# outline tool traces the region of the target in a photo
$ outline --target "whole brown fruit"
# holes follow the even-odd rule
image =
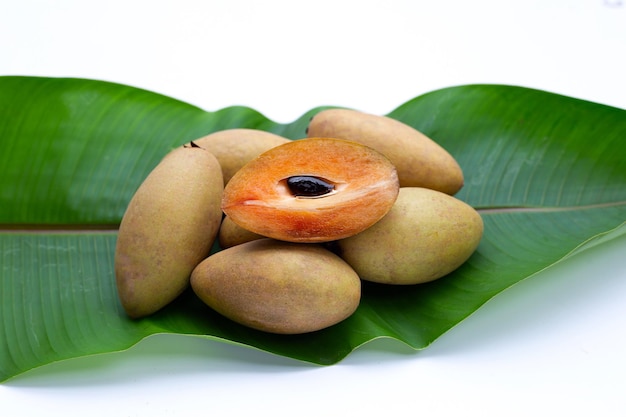
[[[254,240],[264,238],[265,236],[260,235],[243,228],[234,222],[227,216],[225,216],[222,221],[218,234],[218,240],[221,247],[225,249],[234,246]]]
[[[131,199],[120,225],[116,246],[114,263],[117,287],[122,306],[130,317],[137,318],[154,313],[169,303],[188,287],[191,272],[209,253],[218,231],[222,215],[220,205],[223,189],[223,181],[219,163],[213,155],[204,149],[193,147],[179,147],[168,153],[145,179]]]
[[[362,279],[379,283],[394,284],[416,284],[430,281],[440,278],[456,269],[468,259],[476,249],[482,237],[483,231],[483,222],[478,212],[464,202],[444,193],[424,188],[408,188],[400,188],[398,199],[387,215],[372,227],[356,235],[337,242],[342,258],[355,269]]]
[[[234,174],[247,163],[262,153],[276,146],[289,142],[289,140],[281,136],[265,131],[255,129],[243,128],[236,128],[217,131],[198,139],[194,140],[195,144],[205,149],[214,154],[221,166],[224,180],[224,184],[228,183]]]
[[[210,256],[194,269],[191,278],[191,286],[200,299],[223,316],[248,327],[272,333],[295,334],[316,331],[338,323],[350,316],[358,307],[360,300],[361,281],[355,272],[340,258],[328,250],[315,244],[299,244],[264,238],[229,248]]]
[[[421,132],[406,124],[389,117],[370,114],[348,109],[328,109],[320,112],[313,117],[308,126],[307,131],[307,137],[332,137],[359,142],[375,149],[388,157],[397,168],[400,187],[421,187],[434,189],[452,195],[461,189],[464,183],[463,173],[458,163],[447,150]]]

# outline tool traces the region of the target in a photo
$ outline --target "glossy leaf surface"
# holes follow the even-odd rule
[[[292,139],[302,138],[309,118],[321,107],[288,124],[276,124],[255,110],[237,106],[210,113],[164,96],[126,86],[90,80],[25,77],[0,77],[0,353],[0,381],[35,367],[63,359],[125,349],[148,335],[161,332],[203,335],[318,364],[334,364],[362,344],[379,337],[394,337],[417,349],[424,348],[501,291],[567,257],[626,233],[626,111],[540,91],[508,86],[472,85],[439,90],[413,99],[395,110],[389,115],[415,127],[439,142],[459,161],[467,182],[457,197],[479,209],[485,223],[485,235],[476,253],[458,271],[430,284],[400,288],[364,283],[362,304],[354,315],[340,324],[318,332],[296,336],[270,335],[239,326],[209,310],[189,291],[156,315],[135,322],[126,317],[117,298],[113,269],[116,228],[134,191],[157,163],[172,148],[217,130],[240,127],[268,130]]]

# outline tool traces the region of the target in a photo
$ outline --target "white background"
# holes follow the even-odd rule
[[[439,88],[468,83],[503,83],[543,89],[626,109],[626,5],[623,0],[431,1],[358,0],[278,1],[227,0],[223,1],[157,1],[1,0],[0,11],[0,74],[85,77],[124,83],[162,93],[212,111],[235,104],[253,107],[277,122],[289,122],[319,105],[340,105],[383,115],[413,97]],[[36,369],[0,386],[0,416],[150,416],[213,415],[332,416],[371,413],[436,415],[527,416],[577,415],[626,416],[626,236],[536,275],[503,293],[422,352],[415,352],[395,341],[377,340],[359,349],[338,365],[329,367],[314,367],[251,349],[193,337],[153,336],[126,352],[72,360]]]

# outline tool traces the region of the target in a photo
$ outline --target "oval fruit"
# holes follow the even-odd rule
[[[243,128],[236,128],[218,131],[205,136],[194,141],[195,144],[205,149],[214,154],[221,166],[224,179],[224,184],[228,183],[234,174],[247,163],[262,153],[276,146],[289,142],[289,139],[280,136],[269,132],[260,130]]]
[[[455,270],[469,258],[476,249],[481,239],[483,231],[483,222],[477,211],[467,204],[447,194],[424,188],[401,188],[398,198],[390,212],[375,225],[359,234],[337,242],[340,256],[354,268],[362,279],[379,283],[394,284],[416,284],[435,280]]]
[[[117,287],[122,305],[130,317],[136,318],[152,314],[172,301],[189,286],[189,277],[194,267],[207,257],[218,232],[222,214],[220,208],[223,186],[221,169],[216,158],[208,151],[195,147],[179,147],[168,153],[146,178],[131,199],[120,225],[117,239],[114,263]]]
[[[201,300],[220,314],[243,325],[262,331],[283,334],[295,334],[315,331],[338,323],[351,315],[360,303],[361,281],[355,272],[338,256],[318,245],[308,245],[277,241],[265,238],[242,244],[211,255],[195,268],[191,277],[191,286]]]
[[[225,249],[234,246],[254,240],[264,238],[264,236],[255,233],[241,227],[235,223],[227,216],[225,216],[222,221],[218,234],[218,238],[220,246]]]
[[[399,187],[396,169],[386,157],[371,148],[355,142],[328,138],[308,138],[289,142],[269,150],[247,164],[237,172],[225,188],[222,209],[231,220],[243,228],[258,234],[280,240],[296,242],[324,242],[351,236],[371,226],[388,212],[397,197]],[[310,183],[315,192],[299,192],[307,187],[306,182]]]
[[[316,114],[309,123],[307,130],[307,137],[332,137],[355,141],[374,148],[389,158],[398,170],[399,181],[401,187],[421,187],[433,189],[452,195],[461,189],[464,182],[463,173],[457,162],[445,149],[422,133],[410,126],[389,117],[374,115],[348,109],[327,109]]]

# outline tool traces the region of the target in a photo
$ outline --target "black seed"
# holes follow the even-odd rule
[[[191,140],[190,144],[192,148],[198,148],[201,146],[199,146],[195,143],[192,141]]]
[[[293,195],[299,197],[318,197],[329,193],[334,190],[334,185],[329,183],[326,181],[317,177],[311,176],[295,176],[287,178],[287,186]]]

